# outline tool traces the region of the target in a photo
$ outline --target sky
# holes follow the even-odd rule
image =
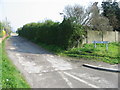
[[[62,13],[65,7],[65,6],[70,5],[80,4],[81,5],[84,7],[85,7],[92,3],[92,2],[96,2],[96,1],[100,3],[104,0],[0,0],[0,21],[6,20],[4,19],[7,18],[8,22],[9,20],[11,26],[14,31],[18,29],[17,28],[21,27],[27,23],[42,21],[49,19],[53,20],[54,21],[61,22],[63,20],[63,16],[60,15],[60,13]]]

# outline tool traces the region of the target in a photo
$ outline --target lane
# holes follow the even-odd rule
[[[93,88],[101,88],[97,86],[87,82],[86,81],[75,76],[65,72],[63,73],[81,82],[84,83]]]
[[[44,88],[42,87],[46,88],[51,87],[55,88],[60,87],[64,87],[69,88],[69,87],[66,83],[61,77],[58,73],[58,72],[54,70],[50,63],[47,60],[46,61],[44,56],[48,55],[49,53],[36,46],[33,43],[32,46],[30,42],[26,42],[26,39],[25,41],[22,39],[18,37],[13,37],[9,39],[7,43],[7,48],[6,48],[8,52],[9,57],[12,59],[15,64],[21,71],[24,75],[29,83],[30,83],[31,87],[36,88]]]
[[[116,73],[107,72],[99,71],[91,69],[76,65],[71,62],[68,62],[65,58],[54,55],[51,53],[32,43],[27,40],[22,38],[18,36],[13,36],[9,38],[6,43],[6,49],[9,56],[13,62],[16,66],[21,72],[25,77],[28,82],[31,86],[33,88],[100,88],[117,88],[118,86],[118,74]]]

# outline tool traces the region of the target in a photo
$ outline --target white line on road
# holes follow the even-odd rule
[[[12,50],[15,50],[15,48],[13,47],[9,48]]]
[[[70,88],[73,88],[73,86],[71,82],[61,73],[63,72],[58,72],[66,82]]]
[[[97,86],[89,83],[77,77],[66,72],[63,73],[77,80],[90,86],[93,88],[101,88]]]

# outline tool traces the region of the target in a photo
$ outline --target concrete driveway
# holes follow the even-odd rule
[[[118,73],[113,72],[101,71],[92,69],[85,67],[82,66],[83,62],[84,63],[89,61],[81,60],[78,62],[73,62],[67,58],[62,57],[58,56],[55,55],[32,43],[25,39],[15,35],[11,37],[6,41],[6,49],[8,54],[12,61],[21,72],[24,76],[25,78],[32,88],[118,88]]]

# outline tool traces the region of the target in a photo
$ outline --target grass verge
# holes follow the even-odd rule
[[[105,44],[97,44],[97,46],[95,49],[93,44],[84,44],[82,48],[74,48],[69,50],[65,50],[61,48],[54,45],[48,45],[41,43],[37,44],[48,50],[58,55],[67,56],[77,58],[82,58],[92,60],[98,61],[102,61],[110,64],[116,64],[120,63],[120,54],[118,50],[119,50],[120,44],[120,43],[115,43],[115,42],[113,43],[109,43],[108,50],[109,51],[106,51],[106,47]]]
[[[0,46],[0,71],[2,75],[0,75],[1,82],[2,86],[2,88],[30,88],[29,84],[27,83],[21,74],[16,68],[15,66],[8,57],[6,52],[5,49],[5,40],[3,40]]]

